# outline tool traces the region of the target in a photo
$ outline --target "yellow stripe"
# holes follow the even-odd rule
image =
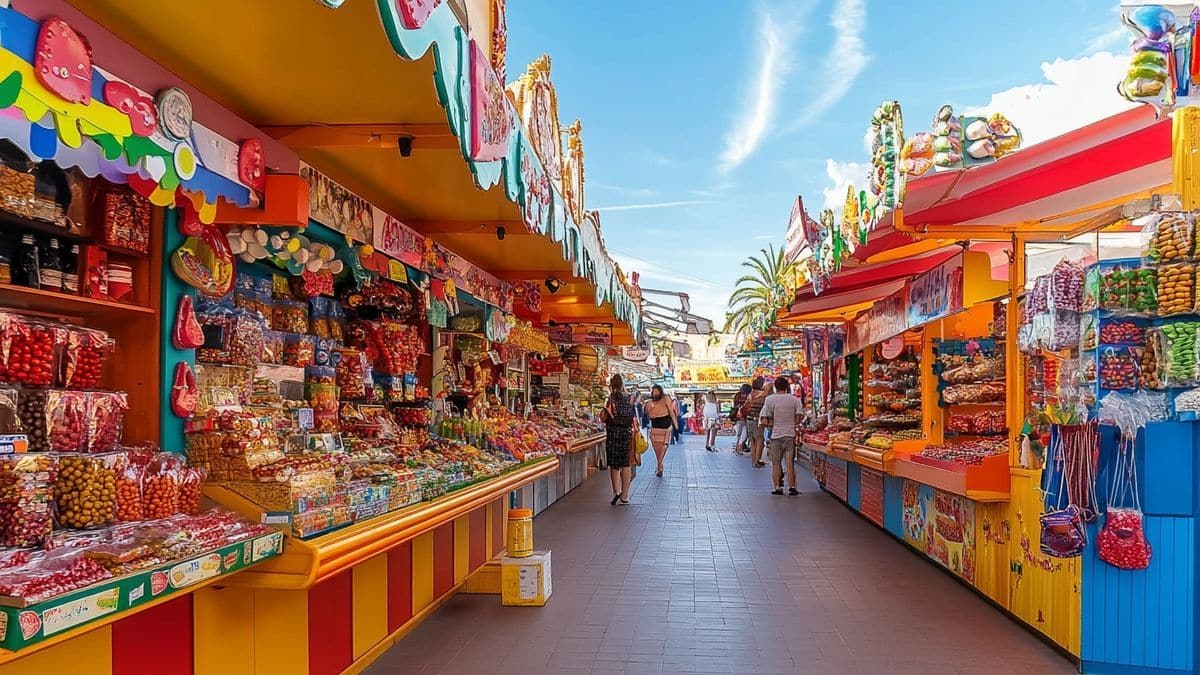
[[[412,539],[412,599],[414,615],[420,612],[434,600],[434,589],[433,585],[434,569],[434,532],[428,532]]]
[[[50,673],[86,672],[90,675],[112,675],[111,627],[107,625],[56,645],[51,648],[33,653],[3,667],[3,675],[43,675]]]
[[[494,510],[497,506],[496,502],[486,504],[485,521],[485,532],[487,557],[489,560],[495,556],[497,552],[494,549],[493,543],[494,527],[493,522],[494,514]]]
[[[194,646],[194,675],[225,675],[232,673],[253,671],[254,656],[253,611],[254,605],[253,590],[240,588],[229,587],[220,589],[205,588],[193,594]]]
[[[255,639],[255,675],[306,675],[309,671],[308,616],[307,591],[264,590],[254,590],[253,602],[254,606],[253,615]]]
[[[469,557],[470,543],[470,517],[468,513],[454,520],[454,583],[458,584],[465,580],[469,572],[470,561]]]
[[[388,577],[387,554],[374,556],[352,568],[353,600],[353,655],[356,660],[387,636],[387,589]]]

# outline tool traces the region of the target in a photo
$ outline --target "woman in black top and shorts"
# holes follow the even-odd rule
[[[646,401],[643,406],[645,413],[649,418],[650,426],[650,440],[656,456],[657,461],[656,476],[662,477],[664,468],[664,462],[673,426],[677,425],[677,414],[673,404],[667,399],[661,386],[655,384],[651,390],[650,400]]]

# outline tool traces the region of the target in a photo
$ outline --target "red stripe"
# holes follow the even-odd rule
[[[492,549],[493,553],[499,553],[505,546],[505,538],[506,534],[503,501],[504,497],[493,503],[493,520]]]
[[[475,571],[487,561],[486,542],[486,507],[480,507],[471,512],[469,518],[469,571]]]
[[[433,584],[434,598],[438,598],[450,591],[454,583],[454,559],[455,555],[454,536],[454,524],[453,520],[437,528],[434,532],[434,547]]]
[[[413,614],[412,601],[412,548],[410,540],[389,551],[387,561],[388,569],[387,582],[388,604],[388,633],[393,633],[411,619]]]
[[[347,570],[315,586],[308,591],[308,617],[309,675],[337,675],[345,670],[353,660],[352,632],[353,628],[352,599],[352,570]]]
[[[112,675],[143,675],[150,672],[159,675],[191,675],[193,671],[193,609],[191,593],[112,623],[111,638]]]
[[[987,187],[959,197],[953,201],[916,213],[905,213],[905,222],[910,225],[942,225],[962,223],[1003,211],[1167,159],[1171,157],[1171,124],[1159,123],[1093,146],[1071,156],[1032,169],[999,181]]]

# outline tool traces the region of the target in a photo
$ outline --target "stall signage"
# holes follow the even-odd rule
[[[613,338],[611,325],[606,325],[600,326],[591,325],[587,326],[575,326],[571,328],[571,336],[570,341],[576,344],[605,345],[611,345]]]
[[[344,235],[349,239],[364,243],[372,243],[374,234],[372,206],[365,200],[311,166],[300,162],[300,175],[309,186],[309,218]]]
[[[797,261],[805,245],[811,243],[806,221],[809,220],[803,206],[802,197],[797,196],[790,215],[785,236],[785,257],[788,263],[793,263]]]
[[[373,208],[373,245],[377,250],[410,266],[419,269],[424,269],[425,237],[395,218],[377,208]]]
[[[974,583],[976,566],[975,551],[975,504],[967,498],[949,493],[905,479],[902,489],[902,521],[905,541],[969,583]]]
[[[621,356],[624,360],[632,362],[643,362],[647,361],[650,355],[650,351],[648,348],[639,346],[631,346],[627,347],[623,347],[621,351]]]
[[[866,313],[867,323],[868,344],[873,344],[902,333],[907,328],[905,306],[905,291],[903,290],[876,302]]]
[[[722,383],[728,380],[728,374],[726,368],[722,366],[680,366],[675,373],[676,382],[681,385]]]
[[[476,42],[470,42],[471,97],[471,158],[476,161],[494,161],[503,158],[507,152],[511,120],[504,86],[493,69],[489,59]]]
[[[882,527],[884,515],[884,480],[882,472],[866,467],[861,467],[860,489],[861,501],[859,510],[864,517]]]
[[[907,288],[907,327],[911,328],[923,325],[931,321],[945,317],[963,309],[963,255],[960,253],[911,281]]]
[[[570,325],[555,325],[547,328],[546,333],[549,340],[553,343],[570,343],[572,340],[572,331]]]

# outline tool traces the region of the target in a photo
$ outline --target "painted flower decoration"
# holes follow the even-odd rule
[[[157,128],[158,122],[157,110],[153,100],[149,97],[144,95],[135,88],[126,83],[114,80],[110,80],[104,84],[103,91],[105,102],[128,116],[133,134],[142,137],[151,137]]]

